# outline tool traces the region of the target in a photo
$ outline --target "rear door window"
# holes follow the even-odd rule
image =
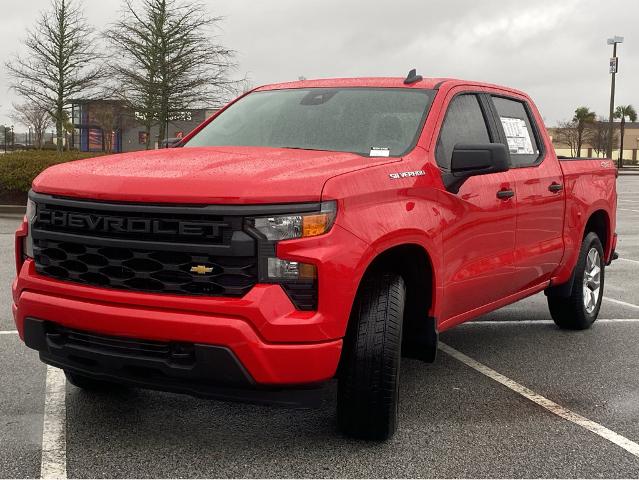
[[[485,144],[491,142],[487,125],[478,98],[475,94],[463,94],[455,97],[449,105],[436,147],[436,160],[439,167],[444,170],[449,171],[453,152],[455,145],[460,143],[471,144]]]
[[[532,120],[523,102],[517,100],[501,97],[493,96],[492,99],[496,109],[505,137],[511,157],[511,163],[513,167],[524,167],[536,164],[540,158],[540,152]]]

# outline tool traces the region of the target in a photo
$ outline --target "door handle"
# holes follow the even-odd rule
[[[514,196],[515,192],[512,190],[506,189],[504,189],[497,192],[497,198],[504,200],[506,200]]]
[[[549,191],[555,193],[559,192],[563,189],[563,185],[555,182],[553,182],[548,188]]]

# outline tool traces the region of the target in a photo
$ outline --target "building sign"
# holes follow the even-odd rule
[[[189,122],[193,120],[193,111],[183,111],[181,112],[173,112],[169,114],[169,121],[184,121]],[[141,112],[136,111],[134,114],[136,120],[143,122],[147,120],[147,115]]]

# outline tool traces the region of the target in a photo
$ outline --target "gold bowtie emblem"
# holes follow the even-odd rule
[[[196,273],[202,275],[213,272],[213,268],[211,267],[207,267],[204,265],[199,265],[191,267],[190,272],[192,273]]]

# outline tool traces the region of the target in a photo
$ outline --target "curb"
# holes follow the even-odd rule
[[[26,212],[26,206],[18,205],[0,205],[0,216],[1,214],[24,215]]]

